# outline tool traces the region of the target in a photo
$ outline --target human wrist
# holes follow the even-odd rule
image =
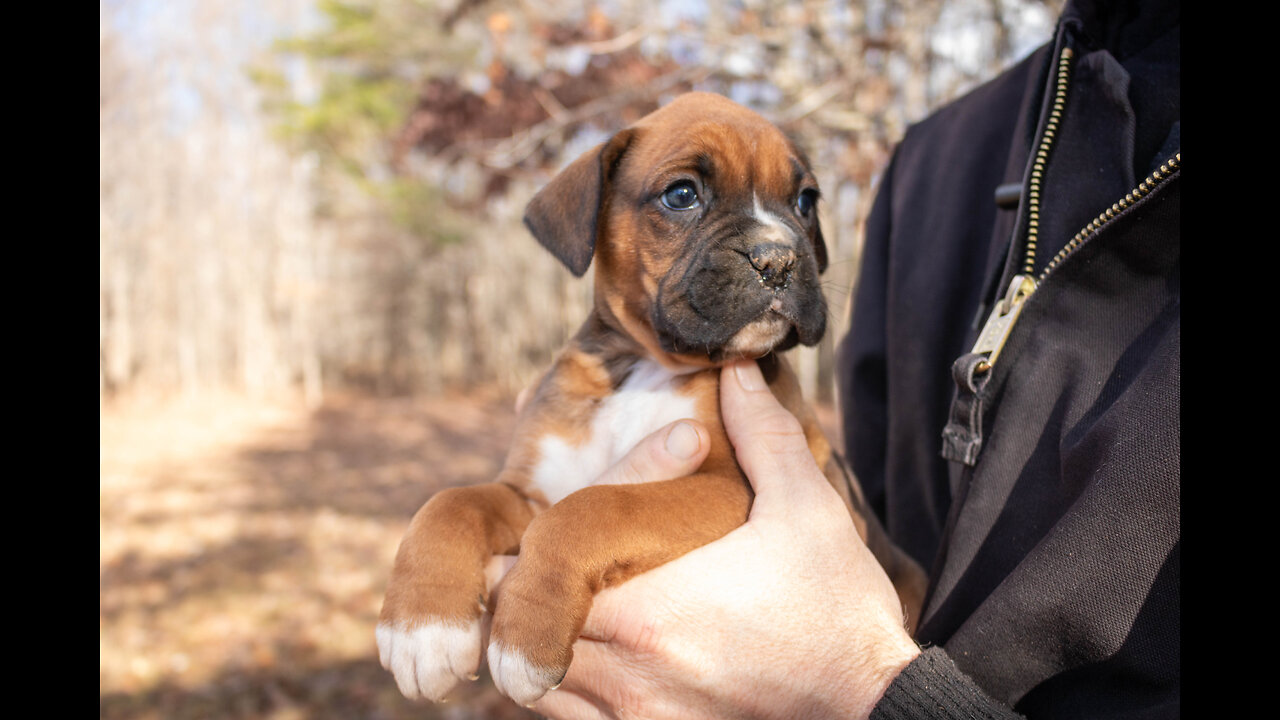
[[[827,608],[820,619],[812,618],[794,625],[784,623],[786,631],[781,635],[756,625],[754,636],[767,641],[757,646],[762,653],[750,653],[740,646],[723,649],[726,657],[752,658],[748,663],[728,662],[718,666],[725,672],[708,674],[700,685],[714,710],[707,717],[764,720],[801,717],[814,720],[865,720],[893,681],[921,652],[900,622],[882,613],[868,613],[859,623],[854,616]],[[819,634],[827,639],[817,642],[799,640],[803,628],[819,628],[825,624],[827,629]]]
[[[876,640],[874,644],[875,650],[865,656],[854,684],[848,687],[850,705],[842,718],[868,718],[896,679],[921,653],[921,649],[902,629],[898,631]]]
[[[873,709],[899,674],[919,656],[921,650],[903,628],[871,622],[852,629],[838,623],[827,634],[828,638],[841,641],[828,645],[826,653],[816,653],[812,664],[821,674],[809,677],[818,681],[806,692],[806,699],[793,708],[803,710],[800,714],[793,712],[789,717],[823,718],[833,720],[862,720],[869,717]]]

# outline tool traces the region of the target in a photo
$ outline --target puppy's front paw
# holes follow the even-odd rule
[[[488,662],[491,675],[498,690],[516,702],[524,706],[529,706],[550,690],[557,688],[567,671],[567,662],[563,668],[541,665],[514,647],[493,641],[488,648]]]
[[[380,622],[375,632],[382,667],[393,673],[400,691],[410,699],[425,698],[436,702],[441,701],[459,681],[476,679],[482,652],[481,623],[479,619],[469,623],[425,622],[411,626],[405,622]]]
[[[507,575],[494,613],[488,648],[488,660],[490,673],[498,690],[521,705],[528,706],[559,685],[567,672],[573,656],[573,645],[579,634],[591,605],[591,593],[568,563],[548,559],[540,553],[536,542],[523,549],[521,558]]]

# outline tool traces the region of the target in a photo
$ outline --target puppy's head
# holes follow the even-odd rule
[[[666,364],[705,366],[818,342],[825,328],[826,310],[818,279],[828,260],[817,216],[818,187],[806,159],[778,129],[755,113],[716,94],[685,94],[574,161],[531,200],[524,221],[536,238],[579,277],[596,261],[596,302],[605,317]]]

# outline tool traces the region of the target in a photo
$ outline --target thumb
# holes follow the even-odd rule
[[[598,477],[592,484],[628,484],[669,480],[692,474],[702,464],[710,450],[709,432],[697,420],[687,419],[674,422],[649,435],[639,443],[621,460]],[[495,595],[491,598],[490,607],[495,607],[502,580],[518,559],[514,556],[493,556],[485,567],[486,587]]]
[[[700,466],[710,450],[709,433],[701,423],[690,418],[669,424],[645,438],[622,459],[591,484],[628,484],[669,480],[691,474]]]
[[[805,501],[823,499],[834,492],[813,457],[800,422],[780,404],[766,383],[756,361],[738,361],[722,370],[721,400],[724,423],[739,463],[754,488],[757,499],[752,511],[766,507],[796,507]],[[773,505],[774,501],[782,501],[782,506]]]

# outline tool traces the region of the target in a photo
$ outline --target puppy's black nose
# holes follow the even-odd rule
[[[776,243],[763,243],[752,248],[748,254],[749,261],[760,277],[761,283],[770,288],[777,289],[785,286],[789,281],[796,259],[796,255],[794,249],[787,245]]]

